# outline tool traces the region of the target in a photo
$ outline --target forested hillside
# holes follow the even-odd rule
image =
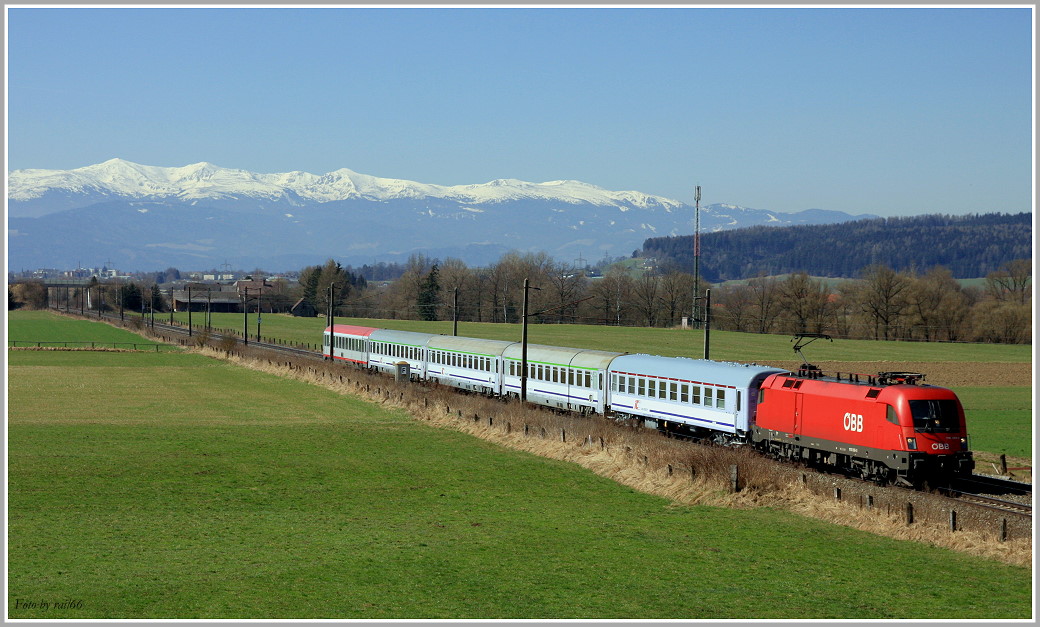
[[[960,216],[936,215],[872,219],[839,224],[780,227],[755,227],[701,234],[700,275],[711,282],[804,272],[815,276],[856,277],[864,267],[881,263],[897,271],[916,269],[921,272],[940,264],[958,278],[985,277],[1013,259],[1032,258],[1032,213],[1006,214],[995,213]],[[692,272],[694,252],[693,235],[646,239],[641,256],[655,259],[662,266],[676,265],[684,271]]]

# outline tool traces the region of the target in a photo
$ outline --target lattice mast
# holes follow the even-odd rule
[[[695,226],[694,249],[694,287],[693,320],[694,328],[700,328],[702,320],[700,313],[699,265],[700,249],[699,205],[701,197],[701,186],[695,186]]]

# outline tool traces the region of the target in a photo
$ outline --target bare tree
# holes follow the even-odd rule
[[[668,316],[667,324],[672,327],[685,315],[692,314],[694,281],[692,274],[674,270],[664,275],[661,280],[661,296],[664,310]],[[707,286],[706,282],[702,280],[701,286]]]
[[[779,302],[778,280],[774,277],[765,277],[761,276],[749,280],[748,285],[751,291],[757,323],[757,333],[768,333],[772,331],[780,311]]]
[[[462,260],[455,258],[448,258],[439,267],[439,282],[442,292],[440,319],[453,320],[453,305],[455,290],[458,290],[459,295],[460,320],[464,319],[461,311],[467,311],[467,293],[466,289],[471,280],[471,272]]]
[[[993,298],[1000,301],[1007,301],[1018,304],[1024,304],[1030,301],[1031,295],[1031,261],[1027,259],[1017,259],[1007,263],[998,270],[989,274],[987,278],[987,289]]]
[[[564,263],[552,263],[546,266],[545,278],[553,301],[549,306],[555,306],[559,308],[552,312],[552,317],[559,321],[573,322],[577,317],[578,304],[574,301],[580,300],[585,291],[587,282],[583,273]]]
[[[908,311],[915,319],[915,326],[920,330],[924,340],[929,341],[939,339],[952,339],[958,334],[956,330],[966,318],[968,310],[967,300],[958,283],[946,267],[936,266],[923,276],[911,278],[911,284],[907,292]]]
[[[812,278],[805,272],[790,275],[778,284],[778,290],[782,306],[787,315],[788,321],[788,330],[795,333],[821,332],[827,321],[829,291],[821,280]]]
[[[640,317],[644,325],[651,327],[656,326],[662,306],[662,302],[660,294],[660,278],[652,272],[647,272],[634,281],[632,288],[632,301],[633,307]]]
[[[750,331],[754,323],[753,317],[754,309],[754,297],[751,287],[746,284],[733,284],[723,286],[714,290],[713,299],[718,305],[724,316],[713,313],[713,326],[720,328],[742,332]]]
[[[863,269],[863,282],[860,297],[860,306],[874,330],[874,339],[890,339],[896,326],[901,320],[908,308],[908,293],[910,286],[910,279],[906,274],[898,273],[884,265],[876,264]]]
[[[621,266],[615,265],[610,268],[602,279],[595,282],[589,292],[593,297],[592,301],[602,316],[604,324],[612,324],[620,326],[627,315],[627,305],[633,286],[633,280],[625,269]]]

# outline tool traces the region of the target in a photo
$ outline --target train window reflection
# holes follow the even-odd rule
[[[959,414],[956,400],[910,400],[909,403],[915,432],[956,432],[959,427]]]

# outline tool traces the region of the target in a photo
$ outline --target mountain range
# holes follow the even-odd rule
[[[417,252],[438,258],[457,257],[474,266],[494,261],[509,250],[542,251],[560,260],[628,255],[649,237],[693,233],[695,208],[680,201],[633,191],[612,191],[578,181],[563,180],[535,183],[505,178],[482,184],[445,186],[372,176],[342,169],[320,175],[300,171],[266,174],[226,168],[203,162],[180,167],[157,167],[115,159],[72,170],[25,169],[8,172],[8,236],[10,269],[108,264],[126,270],[152,270],[171,266],[190,269],[212,269],[226,262],[236,267],[293,270],[332,257],[345,264],[400,261]],[[713,203],[700,209],[701,230],[708,232],[760,225],[830,224],[877,216],[813,209],[791,214]]]

